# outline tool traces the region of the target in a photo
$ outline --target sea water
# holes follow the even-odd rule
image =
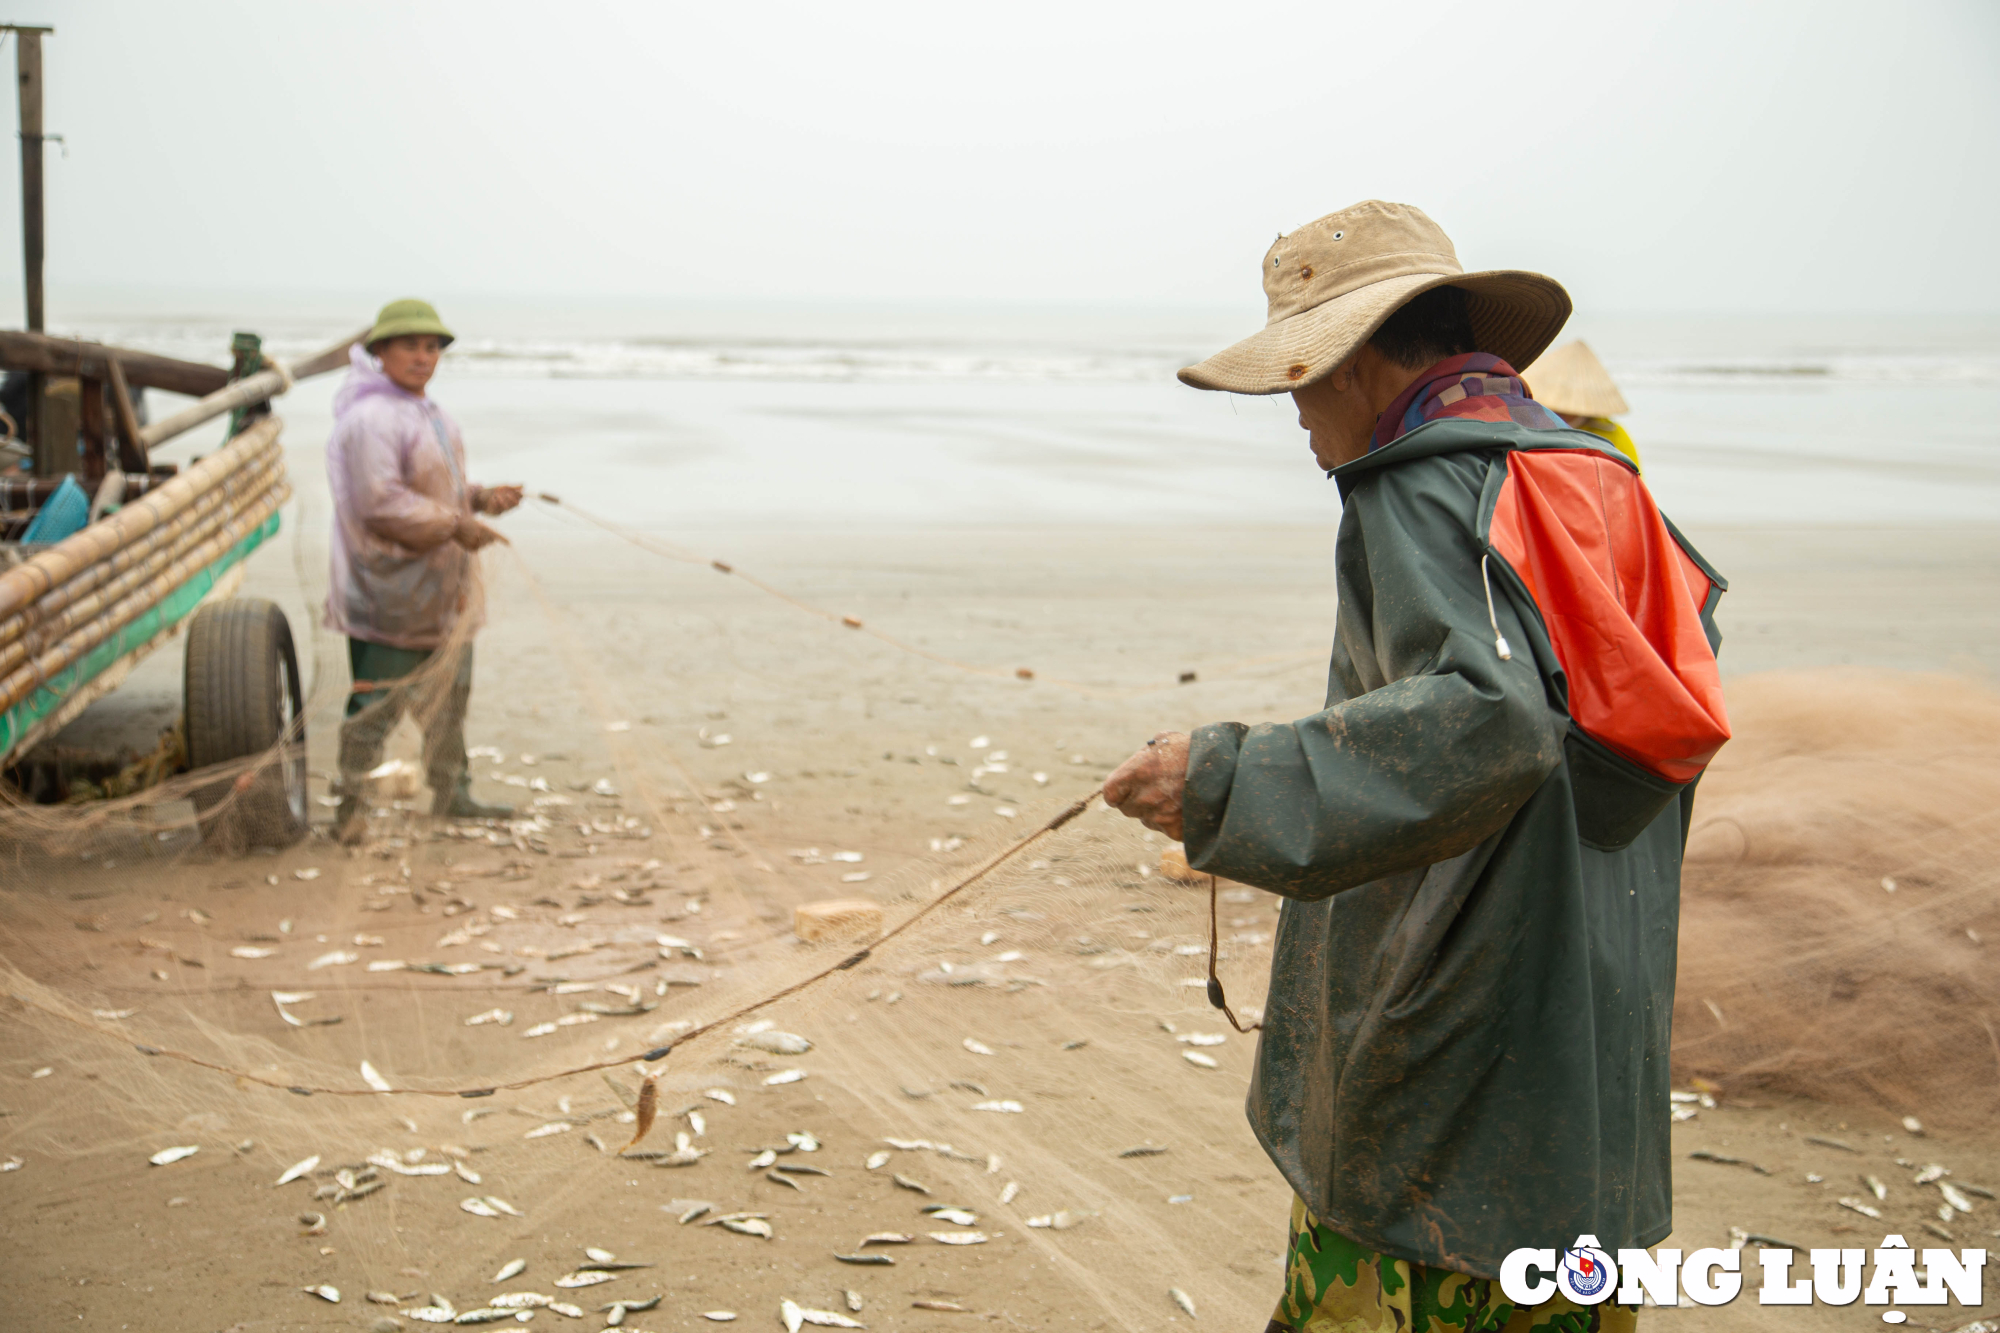
[[[1176,383],[1174,370],[1256,329],[1259,312],[978,307],[564,306],[465,300],[444,310],[459,334],[431,390],[461,421],[476,478],[524,482],[617,520],[656,528],[1312,522],[1336,518],[1338,494],[1313,463],[1289,400],[1198,392]],[[2000,317],[1623,317],[1582,315],[1562,335],[1590,340],[1632,403],[1626,421],[1663,508],[1685,525],[1987,523],[2000,519]],[[276,354],[296,357],[363,323],[367,311],[219,315],[170,313],[135,302],[75,310],[66,332],[219,363],[232,327],[259,328]],[[308,453],[325,438],[336,374],[300,386],[281,405],[291,447]],[[214,427],[161,452],[183,458],[215,446]]]

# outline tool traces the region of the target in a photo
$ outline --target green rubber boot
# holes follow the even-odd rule
[[[434,797],[432,816],[440,818],[499,821],[513,818],[517,812],[513,806],[487,804],[475,800],[470,793],[470,776],[461,778],[451,789]]]
[[[332,835],[337,842],[346,846],[354,846],[365,840],[367,833],[367,807],[362,797],[350,790],[337,790],[339,802],[335,815]]]

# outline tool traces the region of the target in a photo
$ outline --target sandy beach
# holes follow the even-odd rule
[[[1614,1288],[1648,1333],[1999,1332],[2000,1072],[2000,285],[1981,129],[2000,122],[2000,6],[1923,5],[1829,21],[1824,7],[1559,7],[1215,6],[778,7],[474,5],[51,4],[2,25],[20,154],[0,176],[0,981],[0,1332],[387,1333],[487,1325],[587,1332],[1428,1333],[1601,1333],[1625,1317],[1513,1309],[1502,1255],[1534,1249],[1588,1284],[1607,1245],[1653,1282]],[[1189,870],[1185,850],[1102,804],[1109,776],[1134,753],[1171,757],[1126,804],[1172,803],[1176,730],[1247,723],[1216,850],[1196,818],[1194,859],[1344,897],[1315,905]],[[1720,693],[1651,506],[1721,575]],[[1351,717],[1324,710],[1335,625],[1377,645],[1396,678]],[[1337,460],[1366,518],[1368,608],[1336,605]],[[402,707],[378,767],[365,724],[338,743],[352,692]],[[457,652],[412,670],[392,642],[473,645],[459,771]],[[495,528],[452,630],[448,539],[473,546]],[[1296,1190],[1370,1261],[1290,1230]],[[1647,791],[1698,780],[1618,851]]]
[[[706,1015],[808,965],[789,916],[799,902],[862,893],[902,911],[1094,784],[1153,729],[1298,716],[1318,705],[1330,615],[1330,527],[1294,525],[671,534],[810,601],[992,676],[918,659],[699,565],[668,561],[543,506],[509,520],[516,547],[493,556],[469,740],[506,756],[478,764],[482,797],[525,799],[537,777],[579,817],[644,826],[629,842],[558,826],[546,856],[433,837],[398,815],[359,853],[316,839],[282,853],[224,862],[172,842],[114,864],[73,864],[6,898],[10,962],[75,1005],[135,1012],[117,1025],[239,1066],[356,1083],[358,1061],[432,1087],[491,1081],[639,1050],[655,1018]],[[1100,812],[911,940],[770,1016],[816,1043],[800,1060],[772,1059],[716,1042],[668,1070],[664,1110],[705,1114],[705,1161],[653,1171],[585,1145],[621,1143],[620,1104],[594,1074],[492,1099],[501,1115],[464,1124],[456,1098],[333,1105],[165,1065],[37,1021],[11,1022],[0,1042],[6,1148],[26,1163],[4,1186],[13,1327],[129,1322],[137,1300],[162,1327],[366,1328],[397,1310],[362,1302],[374,1290],[416,1309],[433,1290],[471,1309],[506,1258],[531,1260],[516,1288],[541,1291],[591,1244],[653,1265],[581,1294],[665,1299],[629,1327],[693,1328],[704,1309],[774,1320],[780,1299],[833,1310],[854,1290],[870,1328],[929,1329],[984,1316],[1031,1328],[1155,1328],[1182,1318],[1166,1289],[1188,1290],[1206,1322],[1255,1325],[1277,1293],[1287,1196],[1240,1117],[1250,1042],[1232,1035],[1203,1051],[1175,1039],[1218,1027],[1195,989],[1206,896],[1149,874],[1159,842]],[[1991,529],[1711,529],[1695,538],[1736,584],[1722,614],[1731,677],[1847,664],[1983,677],[2000,658],[1992,617],[2000,541]],[[1956,1181],[2000,1182],[2000,1145],[1976,1126],[1937,1126],[1913,1140],[1888,1107],[1729,1093],[1676,1130],[1676,1145],[1756,1164],[1679,1163],[1676,1244],[1729,1246],[1732,1228],[1814,1245],[1874,1243],[1874,1224],[1834,1205],[1870,1174],[1891,1182],[1887,1213],[1917,1233],[1930,1206],[1896,1161],[1949,1161]],[[313,662],[312,766],[324,774],[345,672],[337,640],[307,633],[325,518],[309,447],[294,462],[304,496],[244,591],[285,604]],[[454,903],[472,903],[508,958],[584,933],[605,941],[585,958],[451,979],[304,965],[356,936],[363,958],[483,956],[437,946]],[[339,1206],[309,1200],[316,1181],[384,1146],[457,1152],[525,1217],[488,1220],[460,1211],[461,1181],[396,1178],[384,1195]],[[628,975],[666,993],[654,1017],[566,1028],[535,1044],[517,1034],[572,1009],[549,986]],[[144,738],[177,704],[174,654],[162,654],[67,739]],[[1274,899],[1242,889],[1224,906],[1225,970],[1236,1003],[1256,1006]],[[802,1194],[741,1163],[797,1131],[824,1144]],[[1691,1329],[1795,1326],[1745,1297],[1732,1307],[1651,1313]],[[771,1241],[675,1221],[691,1199],[771,1215]],[[925,1203],[966,1206],[990,1241],[964,1250],[926,1241]],[[888,1267],[849,1267],[832,1258],[878,1230],[916,1235]],[[298,1011],[341,1024],[289,1030],[274,1017],[270,989],[313,991]],[[1023,982],[962,987],[924,981],[952,962]],[[896,1138],[955,1144],[954,1155],[910,1149],[874,1172],[862,1160]],[[660,961],[656,931],[700,942],[704,960]],[[1874,1310],[1815,1310],[1815,1327],[1873,1327]],[[275,1191],[269,1181],[309,1153],[323,1156],[319,1175]],[[1026,1104],[1021,1116],[975,1113],[981,1093]],[[166,1168],[144,1164],[171,1141],[202,1152]],[[1090,1218],[1064,1231],[1026,1225],[1067,1209]],[[228,950],[268,937],[274,957],[244,962]],[[510,1027],[463,1025],[490,1006],[513,1012]],[[639,907],[603,897],[622,882],[645,886]],[[298,1290],[325,1282],[345,1293],[337,1308]],[[768,1072],[792,1065],[811,1078],[767,1089]],[[1003,750],[1005,772],[967,778],[972,765]],[[1012,967],[983,962],[1009,946],[1027,953]],[[524,1140],[545,1121],[577,1129]]]
[[[599,1305],[661,1296],[625,1328],[705,1328],[704,1310],[775,1322],[783,1299],[898,1331],[996,1319],[1026,1328],[1141,1329],[1188,1321],[1168,1290],[1187,1292],[1203,1323],[1260,1327],[1278,1293],[1288,1194],[1242,1119],[1252,1046],[1203,1003],[1207,894],[1159,875],[1160,840],[1100,810],[1042,841],[873,957],[758,1016],[813,1043],[796,1057],[739,1045],[736,1021],[670,1059],[649,1150],[708,1152],[683,1168],[617,1158],[637,1081],[627,1065],[476,1098],[285,1093],[292,1084],[363,1093],[362,1061],[399,1089],[474,1090],[630,1057],[839,961],[791,935],[799,903],[862,896],[899,921],[1081,795],[1156,730],[1307,715],[1324,697],[1337,505],[1280,403],[1190,395],[1159,381],[1179,334],[1128,341],[1127,359],[985,345],[932,364],[904,343],[776,350],[747,335],[707,381],[535,378],[460,362],[439,395],[466,423],[475,476],[556,492],[502,521],[514,544],[489,554],[471,719],[477,794],[542,816],[532,838],[445,837],[404,802],[354,851],[326,841],[218,860],[173,824],[57,858],[46,841],[12,849],[0,924],[19,993],[0,1043],[0,1224],[10,1239],[10,1327],[133,1322],[194,1329],[416,1327],[434,1292],[464,1311],[508,1289]],[[1895,458],[1864,447],[1905,391],[1835,357],[1830,385],[1670,368],[1635,387],[1655,489],[1732,586],[1719,614],[1737,735],[1703,790],[1685,905],[1680,1030],[1723,1089],[1675,1128],[1677,1246],[1872,1245],[1891,1224],[1919,1243],[1979,1244],[2000,1204],[1941,1223],[1932,1162],[1979,1189],[2000,1184],[1980,1030],[1948,1020],[1998,1003],[1979,942],[2000,937],[1979,810],[2000,763],[1990,691],[2000,640],[2000,528],[1980,519],[1997,479],[1983,444],[1984,360],[1941,436]],[[286,609],[306,676],[317,817],[347,682],[344,643],[318,628],[326,565],[327,379],[281,403],[296,498],[241,589]],[[1938,1060],[1888,1066],[1876,1032],[1841,1073],[1842,1009],[1773,1054],[1740,1039],[1758,979],[1782,974],[1811,994],[1924,996]],[[180,650],[171,644],[57,738],[62,748],[143,753],[180,711]],[[1238,1007],[1260,1006],[1275,898],[1236,886],[1220,902],[1221,972]],[[1747,1294],[1730,1306],[1648,1312],[1690,1330],[1797,1327]],[[1756,893],[1825,893],[1825,920],[1761,930]],[[590,1288],[554,1288],[587,1245],[647,1265]],[[770,1240],[679,1219],[705,1200],[709,1214],[767,1213]],[[924,1205],[963,1207],[984,1244],[942,1244]],[[544,358],[692,356],[639,341]],[[1877,1310],[1815,1308],[1813,1327],[1876,1327]],[[1902,732],[1850,725],[1857,709],[1908,713]],[[183,1052],[218,1068],[138,1055],[132,1043]],[[1732,429],[1783,424],[1737,453]],[[338,1171],[389,1182],[350,1198]],[[465,1211],[490,1193],[523,1216]],[[799,378],[817,356],[849,380]],[[1845,962],[1853,939],[1901,943]],[[1790,764],[1853,781],[1798,784]],[[390,754],[418,753],[406,722]]]

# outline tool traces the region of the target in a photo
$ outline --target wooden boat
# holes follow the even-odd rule
[[[7,437],[0,445],[0,470],[0,774],[127,678],[136,663],[179,636],[186,640],[183,731],[186,767],[220,775],[190,791],[198,808],[229,817],[202,819],[204,836],[276,846],[295,841],[308,832],[303,698],[289,624],[275,603],[234,597],[250,555],[279,531],[279,509],[290,496],[279,438],[282,426],[267,404],[299,379],[345,365],[351,337],[293,368],[266,357],[255,334],[236,334],[228,369],[43,333],[42,40],[52,29],[1,24],[17,38],[27,330],[0,332],[0,369],[17,372],[19,419],[0,411]],[[230,417],[224,447],[183,470],[149,461],[157,445],[226,412]],[[157,422],[141,422],[138,394],[148,388],[188,395],[197,401]],[[46,543],[23,542],[36,518],[54,506],[65,530]],[[86,512],[78,512],[80,492],[94,497]]]
[[[265,600],[235,598],[249,556],[279,531],[279,510],[290,495],[280,442],[281,422],[265,405],[300,377],[345,365],[349,338],[293,369],[257,355],[247,376],[176,362],[185,383],[196,369],[224,377],[223,386],[160,422],[140,427],[133,412],[119,410],[119,433],[83,431],[77,457],[95,495],[120,494],[118,507],[52,544],[1,542],[0,623],[0,771],[126,679],[135,664],[186,631],[184,730],[187,765],[195,769],[266,757],[245,784],[196,790],[196,806],[213,806],[233,794],[262,843],[282,845],[303,836],[308,828],[302,691],[289,626],[280,608]],[[79,374],[80,397],[89,400],[105,386],[156,379],[157,367],[122,349],[14,333],[0,335],[0,368],[45,374],[51,364],[106,370],[103,379]],[[183,470],[148,466],[148,451],[166,439],[225,412],[232,413],[232,431],[224,447]],[[0,480],[0,506],[15,533],[59,492],[60,477]],[[127,376],[126,362],[144,368]]]

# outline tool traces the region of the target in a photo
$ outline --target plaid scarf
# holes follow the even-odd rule
[[[1500,358],[1482,352],[1453,356],[1437,363],[1404,390],[1380,416],[1368,447],[1371,453],[1428,421],[1447,417],[1496,422],[1511,421],[1533,429],[1563,429],[1563,420],[1533,401],[1529,390],[1514,368]]]

